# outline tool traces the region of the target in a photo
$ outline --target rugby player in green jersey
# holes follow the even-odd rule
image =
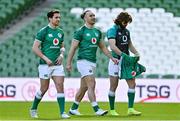
[[[117,17],[114,22],[115,23],[107,32],[107,36],[110,46],[111,50],[112,48],[112,53],[113,57],[119,59],[119,63],[121,63],[121,54],[124,53],[128,55],[129,55],[129,49],[135,56],[139,56],[139,54],[132,43],[129,30],[126,28],[128,24],[132,22],[132,17],[126,12],[121,12]],[[108,69],[109,73],[110,83],[109,95],[108,93],[110,108],[110,114],[113,115],[119,115],[115,110],[114,106],[115,100],[115,92],[118,85],[119,76],[118,73],[121,69],[119,65],[115,65],[110,59]],[[128,111],[128,115],[141,115],[141,112],[137,111],[133,108],[134,103],[135,91],[136,82],[135,84],[135,78],[133,78],[125,81],[127,82],[129,88],[128,91]]]
[[[88,10],[87,10],[82,13],[81,17],[84,21],[84,25],[74,32],[74,34],[70,50],[68,56],[67,63],[66,67],[68,71],[71,71],[72,67],[71,63],[74,55],[77,48],[79,48],[78,52],[77,67],[81,75],[81,84],[79,89],[75,97],[75,101],[70,109],[69,113],[73,115],[81,115],[81,114],[78,110],[79,104],[84,96],[86,91],[88,92],[88,96],[94,111],[96,115],[98,115],[102,116],[108,113],[108,111],[106,110],[102,110],[98,105],[95,94],[95,78],[96,58],[96,52],[98,47],[102,50],[104,54],[110,58],[114,63],[117,63],[117,59],[113,58],[101,39],[102,35],[101,31],[98,29],[94,27],[95,21],[96,21],[95,16],[95,15],[92,11]]]
[[[39,66],[38,67],[40,82],[40,89],[36,94],[34,99],[33,104],[30,110],[30,114],[32,118],[38,118],[37,109],[38,105],[40,102],[43,96],[46,92],[48,90],[50,78],[53,80],[57,91],[57,101],[59,106],[61,119],[62,118],[67,118],[71,117],[67,115],[64,110],[65,110],[65,105],[64,86],[64,77],[65,75],[62,60],[63,62],[63,57],[65,49],[64,46],[64,35],[63,30],[59,28],[60,18],[61,18],[59,10],[53,10],[47,13],[47,17],[49,22],[49,24],[41,29],[40,30],[37,34],[32,48],[33,52],[40,58]]]

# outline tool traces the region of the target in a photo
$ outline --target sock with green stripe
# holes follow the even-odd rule
[[[109,91],[108,96],[109,100],[110,110],[114,110],[115,96],[115,92],[111,91]]]
[[[75,101],[74,102],[71,108],[73,110],[77,110],[79,106],[79,102]]]
[[[64,93],[58,93],[57,96],[57,100],[59,107],[61,115],[62,114],[64,113],[65,107],[65,98]]]
[[[37,110],[38,105],[40,102],[42,98],[42,92],[39,90],[36,94],[32,105],[31,110]]]
[[[135,95],[135,89],[130,89],[129,87],[128,92],[128,108],[133,108]]]
[[[98,104],[96,103],[98,102],[92,102],[91,104],[92,106],[94,111],[97,112],[99,108]]]

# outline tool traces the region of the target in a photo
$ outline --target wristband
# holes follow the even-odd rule
[[[60,57],[64,58],[63,54],[60,54]]]
[[[65,48],[63,46],[60,50],[61,52],[65,52]]]

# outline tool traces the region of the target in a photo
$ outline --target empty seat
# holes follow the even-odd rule
[[[112,8],[111,11],[111,13],[117,14],[117,15],[121,12],[125,10],[122,8]]]
[[[156,14],[157,13],[161,14],[165,13],[165,9],[163,8],[154,8],[153,7],[152,12]]]
[[[83,8],[72,8],[70,12],[71,13],[75,15],[76,15],[77,18],[79,18],[83,11]]]
[[[139,11],[135,8],[126,8],[125,11],[133,15],[137,14],[137,11]]]
[[[108,8],[99,8],[97,12],[100,14],[101,12],[102,15],[106,15],[110,13],[110,9]]]
[[[147,16],[151,13],[151,9],[147,8],[140,8],[139,10],[139,14],[145,14],[143,15]]]
[[[150,3],[151,4],[155,5],[157,7],[161,5],[162,3],[162,1],[160,0],[151,0]]]
[[[95,8],[87,7],[89,8],[85,8],[85,10],[89,10],[93,12],[95,14],[96,14],[98,10]]]
[[[128,4],[129,6],[133,6],[135,3],[136,5],[135,0],[125,0],[124,2],[123,0],[123,4]]]

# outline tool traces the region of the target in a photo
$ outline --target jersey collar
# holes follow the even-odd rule
[[[52,29],[56,29],[58,27],[52,27],[49,22],[48,26]]]
[[[93,29],[94,27],[91,28],[89,27],[85,24],[84,25],[85,27],[89,29]]]

